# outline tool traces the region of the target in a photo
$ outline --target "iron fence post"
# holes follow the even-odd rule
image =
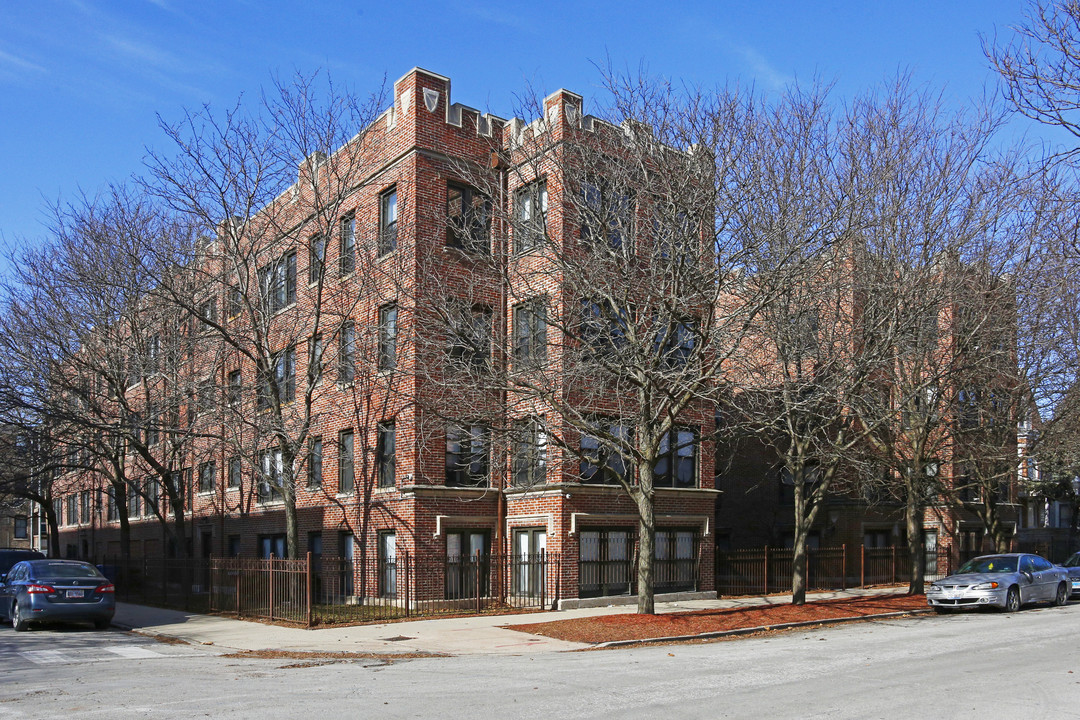
[[[842,546],[842,569],[841,580],[842,590],[846,590],[846,542]]]
[[[764,549],[764,587],[763,594],[768,596],[768,587],[769,553],[769,549],[767,543]]]
[[[272,553],[267,560],[267,564],[269,581],[269,619],[272,624],[274,618],[274,576],[273,563],[274,557]]]
[[[313,626],[314,615],[313,610],[313,571],[312,564],[313,556],[311,551],[307,551],[305,572],[306,592],[306,615],[307,625],[309,628]]]
[[[860,587],[865,587],[865,545],[864,543],[860,545]]]

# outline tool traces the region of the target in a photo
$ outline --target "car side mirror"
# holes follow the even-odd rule
[[[1034,577],[1032,572],[1024,570],[1026,571],[1022,571],[1022,575],[1029,581],[1027,582],[1034,582]]]

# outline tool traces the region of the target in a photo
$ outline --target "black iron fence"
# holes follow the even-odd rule
[[[829,590],[874,585],[909,582],[911,573],[910,555],[907,548],[895,547],[876,548],[839,546],[841,547],[807,548],[804,570],[807,590]],[[722,595],[764,594],[790,591],[794,567],[794,550],[764,547],[716,553],[716,591]],[[925,578],[929,581],[947,575],[950,569],[950,555],[946,548],[926,552]]]
[[[246,617],[308,625],[367,622],[445,614],[477,613],[507,609],[550,609],[559,600],[560,557],[553,553],[428,557],[418,558],[404,551],[391,558],[349,558],[309,556],[299,559],[210,558],[204,559],[134,559],[126,564],[115,558],[107,558],[99,565],[116,584],[118,600],[180,608],[198,612],[220,612]]]

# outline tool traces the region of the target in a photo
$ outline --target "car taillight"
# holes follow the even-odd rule
[[[54,594],[56,593],[55,589],[50,586],[36,584],[26,585],[26,590],[28,594]]]
[[[98,593],[115,593],[115,586],[112,584],[107,584],[98,587],[95,592]]]

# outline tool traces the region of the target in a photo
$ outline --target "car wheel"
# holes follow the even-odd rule
[[[1063,606],[1067,604],[1069,597],[1069,590],[1065,583],[1059,583],[1054,601],[1055,606]]]
[[[111,619],[98,619],[93,622],[95,630],[107,630],[111,625]]]
[[[19,603],[15,601],[11,613],[11,617],[13,626],[16,631],[26,631],[29,627],[29,621],[23,614],[22,609]]]
[[[1015,586],[1009,588],[1007,593],[1004,611],[1010,613],[1018,611],[1021,606],[1019,589]]]

